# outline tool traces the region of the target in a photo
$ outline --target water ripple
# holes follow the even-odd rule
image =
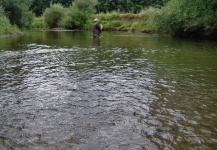
[[[143,48],[135,48],[133,52],[131,49],[117,47],[113,48],[108,48],[103,51],[99,51],[93,48],[82,48],[78,47],[66,48],[54,48],[46,45],[28,44],[26,50],[13,52],[9,51],[0,51],[0,116],[1,120],[0,127],[0,148],[6,149],[95,149],[179,149],[179,144],[185,149],[193,148],[210,149],[216,145],[216,104],[213,103],[216,96],[216,84],[212,82],[213,74],[207,81],[203,78],[208,74],[201,73],[201,68],[194,68],[195,73],[200,72],[200,75],[194,74],[191,68],[186,67],[182,68],[185,63],[176,66],[164,61],[167,54],[173,56],[168,49],[163,52],[158,50],[147,50]],[[164,56],[155,56],[159,53],[165,53]],[[206,69],[211,71],[210,67]],[[186,72],[189,73],[187,77]]]

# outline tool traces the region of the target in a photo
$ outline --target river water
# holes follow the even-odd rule
[[[211,150],[217,148],[217,42],[213,41],[176,39],[168,36],[163,36],[117,32],[103,32],[100,40],[93,40],[89,31],[82,32],[62,31],[27,31],[25,36],[0,38],[0,150],[108,150],[131,150],[186,149]]]

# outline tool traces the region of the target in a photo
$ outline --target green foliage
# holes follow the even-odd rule
[[[115,11],[125,13],[138,13],[142,9],[145,7],[152,6],[160,7],[164,5],[168,0],[98,0],[99,2],[96,7],[97,12],[100,13],[105,13]],[[58,3],[64,5],[62,6],[66,7],[70,6],[71,3],[75,1],[76,0],[31,0],[32,3],[31,3],[30,7],[32,11],[37,15],[35,16],[41,16],[45,10],[47,8],[52,4]]]
[[[140,12],[144,7],[151,6],[162,6],[169,0],[99,0],[99,5],[98,3],[97,8],[98,12],[110,12],[115,11],[127,13],[129,12],[136,13]]]
[[[139,16],[137,14],[129,13],[123,13],[125,14],[120,14],[120,18],[124,19],[128,19],[129,20],[137,18]]]
[[[120,27],[122,24],[120,20],[113,20],[115,21],[111,21],[111,26],[115,28]]]
[[[118,27],[118,30],[121,31],[128,31],[130,28],[132,24],[127,22],[123,23],[122,22],[121,26]]]
[[[62,4],[63,7],[67,7],[71,5],[72,1],[73,0],[31,0],[31,2],[30,9],[34,12],[36,16],[41,16],[45,10],[45,9],[50,7],[50,5],[57,3]]]
[[[32,23],[31,27],[34,28],[42,29],[47,27],[44,21],[44,18],[42,17],[38,17],[40,18],[35,18]]]
[[[139,14],[127,13],[122,14],[122,13],[113,12],[111,13],[103,13],[92,15],[94,16],[90,19],[96,18],[99,18],[103,26],[103,30],[111,30],[128,31],[133,32],[137,30],[144,32],[151,32],[153,29],[148,23],[145,15],[141,16]]]
[[[180,23],[176,20],[176,16],[168,11],[166,7],[165,7],[161,9],[156,9],[153,13],[148,16],[148,21],[151,27],[152,26],[157,32],[162,33],[172,33],[179,28],[180,28]]]
[[[62,8],[64,7],[60,4],[54,4],[49,7],[51,8],[47,8],[44,13],[43,15],[44,17],[45,22],[48,26],[49,28],[53,28],[58,27],[61,20],[64,16],[65,8]]]
[[[88,18],[89,17],[85,14],[79,11],[74,10],[73,11],[70,7],[67,14],[66,12],[66,16],[61,20],[60,25],[62,27],[70,29],[82,29],[85,25]]]
[[[1,26],[0,31],[0,35],[10,34],[14,34],[18,33],[17,34],[21,33],[16,27],[11,25],[9,19],[5,16],[3,8],[0,6],[0,28]]]
[[[29,28],[34,17],[34,15],[33,13],[29,11],[29,0],[2,0],[2,4],[3,8],[5,11],[6,15],[9,19],[11,24],[16,25],[20,28]]]
[[[139,22],[133,22],[133,23],[130,28],[131,33],[132,32],[136,32],[135,31],[139,26]]]
[[[30,5],[30,10],[34,12],[36,16],[40,16],[43,15],[43,14],[45,10],[45,9],[50,7],[50,4],[52,4],[50,0],[32,0],[32,3]]]
[[[30,28],[33,20],[35,16],[34,15],[32,12],[26,11],[22,11],[22,16],[20,20],[20,24],[17,25],[21,28]]]
[[[69,7],[65,16],[60,23],[61,27],[63,27],[71,29],[80,29],[84,28],[87,22],[89,17],[95,12],[95,6],[96,6],[98,1],[96,0],[75,0],[70,7]]]
[[[142,9],[138,14],[139,18],[142,18],[146,20],[149,18],[158,11],[158,9],[153,7],[147,7],[149,8]]]
[[[176,34],[176,32],[181,31],[185,32],[188,31],[201,30],[205,31],[209,31],[216,30],[217,28],[217,1],[215,0],[196,0],[192,1],[186,0],[179,1],[181,0],[170,0],[166,6],[161,9],[160,9],[153,14],[150,18],[150,22],[157,30],[161,32],[166,33]]]
[[[120,17],[120,13],[116,12],[117,11],[112,11],[109,15],[109,19],[113,20],[114,19],[119,19]]]
[[[95,18],[98,18],[103,21],[110,20],[120,19],[120,13],[114,11],[110,13],[103,13],[97,14],[96,13]]]
[[[137,30],[144,31],[156,31],[162,33],[178,34],[177,32],[201,31],[206,32],[217,32],[217,0],[196,0],[192,1],[188,0],[97,0],[25,0],[0,0],[0,2],[5,11],[5,15],[1,8],[1,19],[0,17],[1,25],[1,32],[6,31],[5,26],[13,28],[10,24],[16,25],[21,28],[27,28],[31,26],[35,28],[46,28],[45,22],[50,28],[61,27],[72,29],[80,29],[89,28],[93,22],[93,18],[99,18],[104,27],[104,30],[110,29],[115,30],[129,30],[133,32]],[[33,24],[32,21],[33,15],[29,10],[29,5],[36,15],[41,15],[43,12],[43,17],[34,19]],[[93,13],[98,12],[98,15]],[[153,6],[155,7],[148,7]]]
[[[74,10],[80,11],[86,14],[91,14],[95,12],[95,6],[97,5],[98,1],[96,0],[74,0],[74,2],[72,4],[71,8]]]

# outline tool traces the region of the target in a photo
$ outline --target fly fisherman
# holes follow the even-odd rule
[[[97,17],[95,20],[94,18],[94,23],[92,29],[93,34],[93,38],[99,38],[102,31],[102,27],[103,28],[101,24],[99,24],[99,20]]]

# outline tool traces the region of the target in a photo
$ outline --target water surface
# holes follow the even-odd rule
[[[74,32],[28,31],[25,36],[1,38],[0,43],[0,149],[5,150],[11,149],[24,150],[58,150],[62,149],[95,150],[131,150],[186,149],[217,149],[217,43],[213,41],[202,41],[175,39],[171,37],[163,36],[117,32],[104,32],[99,40],[93,40],[90,32]]]

